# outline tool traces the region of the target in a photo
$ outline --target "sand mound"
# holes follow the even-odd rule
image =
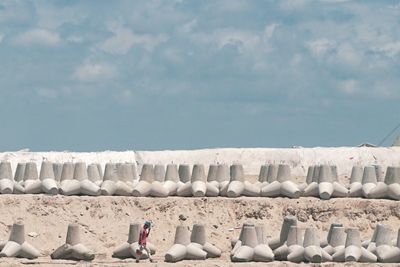
[[[341,222],[347,227],[359,227],[362,239],[369,239],[377,222],[383,222],[395,230],[399,227],[400,207],[394,200],[336,199],[325,201],[314,198],[289,199],[283,198],[252,198],[248,197],[235,199],[221,198],[187,198],[171,197],[166,199],[123,197],[52,196],[40,195],[0,195],[0,209],[5,216],[0,216],[0,240],[7,240],[9,232],[9,228],[14,221],[22,220],[25,224],[28,242],[41,250],[42,256],[32,262],[22,259],[1,259],[1,266],[28,262],[51,266],[55,264],[48,255],[65,240],[67,224],[78,223],[82,230],[81,237],[83,242],[97,254],[94,263],[119,266],[134,262],[130,260],[121,261],[111,258],[113,248],[126,241],[129,223],[142,222],[146,219],[154,220],[154,226],[149,240],[157,246],[157,252],[154,258],[158,261],[158,266],[167,264],[163,262],[165,253],[173,243],[176,226],[181,224],[190,226],[197,222],[206,223],[208,240],[223,250],[222,259],[210,259],[204,262],[180,262],[181,266],[189,264],[196,266],[230,266],[230,238],[238,236],[242,223],[250,220],[256,223],[264,223],[267,236],[276,236],[281,226],[283,216],[290,214],[297,216],[300,227],[315,226],[323,238],[332,222]],[[56,262],[67,265],[76,263],[66,261]]]

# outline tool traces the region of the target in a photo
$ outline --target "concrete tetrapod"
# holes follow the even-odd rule
[[[155,182],[154,172],[154,168],[153,165],[149,164],[144,164],[142,168],[141,176],[139,181],[135,187],[132,193],[133,196],[142,197],[146,196],[161,197],[167,197],[169,192],[168,191],[166,187],[160,182]]]
[[[304,196],[313,196],[318,197],[325,200],[329,199],[332,197],[346,197],[348,194],[348,189],[338,182],[337,182],[334,174],[332,174],[332,166],[326,165],[322,165],[314,168],[314,174],[318,173],[318,183],[314,181],[307,186],[304,190]]]
[[[115,194],[117,190],[117,183],[119,179],[118,174],[117,164],[115,163],[106,163],[104,173],[102,186],[101,184],[101,195],[106,195],[111,196]]]
[[[385,263],[399,263],[400,261],[400,228],[397,235],[397,241],[396,246],[393,246],[390,241],[388,242],[388,238],[390,240],[390,231],[386,231],[386,228],[385,230],[379,237],[379,239],[377,236],[376,245],[376,254],[378,258],[379,261]]]
[[[327,245],[323,248],[328,254],[332,256],[334,254],[338,251],[345,248],[346,236],[345,228],[342,226],[337,226],[333,224],[332,224],[330,229],[328,233],[327,241]]]
[[[24,163],[18,163],[16,169],[14,176],[14,184],[13,193],[16,194],[21,194],[25,193],[24,184],[24,180],[25,168],[26,164]],[[11,166],[10,167],[11,169]],[[12,174],[11,175],[12,177]]]
[[[268,245],[265,237],[264,226],[260,225],[256,227],[251,223],[244,223],[241,230],[238,240],[232,250],[231,254],[231,258],[232,262],[248,262],[252,261],[267,262],[273,261],[274,255],[271,249]]]
[[[256,225],[255,228],[257,236],[258,244],[254,249],[254,251],[253,260],[257,262],[269,262],[274,260],[274,254],[271,248],[269,247],[267,238],[266,237],[264,225]]]
[[[54,195],[58,194],[58,187],[55,179],[53,167],[53,163],[52,163],[48,161],[43,161],[41,165],[40,176],[41,183],[42,187],[42,191],[47,194]]]
[[[37,249],[32,246],[32,245],[25,241],[25,231],[24,224],[20,223],[14,223],[11,230],[9,241],[5,244],[0,253],[0,257],[17,257],[21,258],[34,259],[38,257],[40,253]]]
[[[287,216],[285,216],[283,221],[279,237],[277,237],[269,241],[269,243],[268,243],[272,250],[274,250],[279,247],[283,245],[286,241],[288,237],[290,227],[293,226],[297,226],[297,219],[295,216],[289,215]]]
[[[303,248],[304,246],[304,257],[306,261],[313,263],[319,263],[328,261],[332,261],[332,259],[331,255],[321,248],[320,243],[320,241],[317,234],[317,229],[315,228],[307,228],[305,232],[304,239]]]
[[[99,171],[98,164],[89,164],[87,168],[88,178],[88,179],[100,188],[103,181],[102,177]]]
[[[352,168],[350,179],[349,196],[352,197],[362,197],[362,183],[363,171],[363,167],[358,165],[354,166]]]
[[[180,182],[178,185],[177,192],[177,196],[188,197],[192,196],[191,195],[191,177],[192,175],[191,170],[189,165],[185,164],[180,164],[179,167],[178,171]]]
[[[218,165],[214,164],[211,164],[209,167],[207,178],[206,187],[207,188],[206,192],[206,196],[211,197],[215,197],[219,195],[219,183],[217,179]]]
[[[375,188],[377,183],[376,172],[375,167],[371,166],[364,167],[364,168],[362,180],[362,196],[366,198],[370,198],[369,196],[369,192],[374,188]]]
[[[297,263],[304,261],[303,235],[302,231],[299,227],[295,226],[291,226],[289,230],[288,236],[286,242],[281,246],[274,250],[275,258],[277,260],[286,260]]]
[[[164,186],[165,184],[165,175],[166,173],[164,165],[163,165],[158,164],[154,166],[154,180],[152,183],[152,191],[150,195],[156,197],[167,197],[169,194],[169,190]]]
[[[382,169],[382,166],[380,165],[372,165],[375,167],[377,180],[379,182],[384,182],[384,173]]]
[[[204,165],[200,164],[196,164],[193,168],[192,176],[191,181],[191,185],[192,195],[195,197],[204,197],[206,193],[207,189],[206,183],[206,179]],[[218,192],[217,190],[217,194],[218,196]]]
[[[248,181],[245,181],[243,166],[243,165],[239,164],[235,164],[230,166],[230,180],[227,191],[226,193],[227,197],[238,197],[242,195],[247,196],[259,196],[260,192],[260,188],[256,185],[253,184]]]
[[[361,242],[359,230],[356,228],[349,228],[345,231],[347,232],[346,240],[344,248],[339,249],[332,255],[333,261],[338,262],[350,262],[348,261],[355,262],[353,261],[362,262],[376,262],[377,258],[374,254],[369,251],[361,246]]]
[[[377,253],[377,247],[380,246],[386,246],[382,248],[381,247],[380,252],[385,251],[392,249],[392,243],[391,236],[392,234],[391,230],[387,225],[383,224],[377,224],[374,231],[373,235],[369,243],[368,242],[367,250],[373,253],[378,256],[378,260],[380,261],[379,259],[379,255]]]
[[[168,196],[174,196],[177,194],[177,190],[179,186],[183,185],[184,184],[180,182],[179,177],[178,168],[176,164],[168,164],[166,169],[164,185],[168,192]]]
[[[85,195],[96,196],[100,195],[100,187],[96,183],[89,179],[88,170],[84,162],[79,162],[75,164],[69,163],[64,163],[62,172],[61,176],[60,193],[64,195]]]
[[[307,170],[307,173],[305,183],[303,183],[299,184],[299,189],[302,191],[300,192],[304,192],[305,188],[311,183],[313,182],[314,175],[314,171],[316,168],[316,166],[309,166]]]
[[[37,194],[42,193],[42,185],[40,180],[39,180],[37,168],[36,163],[32,162],[28,162],[30,163],[26,163],[24,175],[24,185],[25,193],[28,194]]]
[[[205,172],[204,167],[204,165],[200,164],[195,164],[193,167],[192,178],[191,176],[191,181],[186,183],[180,187],[178,188],[177,193],[178,196],[185,196],[204,197],[206,193],[207,189]],[[216,190],[216,187],[212,189]],[[212,186],[209,187],[212,188]],[[215,196],[215,191],[214,194]],[[218,191],[217,194],[218,196]]]
[[[136,258],[136,252],[139,248],[139,243],[138,245],[140,229],[140,224],[132,223],[129,226],[128,240],[124,243],[116,248],[113,252],[112,258],[113,257],[122,259],[129,258]],[[154,245],[148,242],[147,243],[147,247],[149,248],[151,255],[155,254],[156,250]],[[146,250],[142,251],[141,259],[147,259],[148,257]]]
[[[178,174],[179,172],[179,177],[180,181],[184,184],[188,182],[190,182],[191,176],[191,169],[189,165],[187,164],[181,164],[180,166],[179,164]]]
[[[340,223],[333,222],[333,224],[332,222],[328,231],[327,237],[321,240],[320,243],[321,247],[323,248],[327,246],[328,246],[328,240],[331,238],[332,230],[334,227],[340,227],[344,226]]]
[[[87,168],[85,163],[83,162],[79,162],[75,164],[74,169],[74,180],[80,181],[80,191],[79,193],[83,195],[95,196],[99,196],[101,192],[100,190],[100,186],[94,181],[93,177],[89,177],[88,168]]]
[[[306,180],[306,184],[310,184],[313,180],[315,166],[309,166],[307,172]]]
[[[65,244],[64,244],[58,248],[50,255],[52,259],[80,260],[89,261],[94,260],[95,254],[84,245],[81,243],[79,225],[77,224],[69,224]]]
[[[396,167],[388,166],[387,169],[385,177],[384,182],[380,182],[380,181],[376,183],[376,186],[369,191],[369,197],[372,198],[378,199],[379,198],[391,198],[396,200],[400,200],[400,167]]]
[[[390,171],[388,167],[387,173],[390,175],[386,175],[385,180],[386,185],[387,183],[387,197],[388,197],[395,200],[400,200],[400,167],[392,167],[391,166]]]
[[[78,195],[80,192],[80,181],[74,179],[74,176],[75,168],[74,164],[70,162],[67,162],[63,164],[63,167],[61,175],[60,189],[59,187],[60,194],[67,195]]]
[[[55,180],[56,181],[58,188],[60,184],[62,171],[63,165],[62,163],[53,163],[53,171],[55,179]]]
[[[168,262],[175,262],[183,260],[186,258],[187,249],[187,245],[189,245],[190,241],[190,234],[189,229],[185,226],[180,225],[182,226],[177,226],[175,234],[174,244],[167,252],[165,256],[165,261]]]
[[[14,182],[12,177],[11,166],[10,162],[2,161],[0,164],[0,194],[12,194],[14,190]]]
[[[269,165],[267,177],[267,181],[269,184],[275,182],[273,181],[277,181],[278,174],[279,168],[279,164],[272,164],[270,165]]]
[[[272,197],[285,196],[291,198],[297,198],[301,196],[301,191],[297,184],[292,181],[290,166],[286,164],[280,164],[278,168],[277,179],[276,181],[273,181],[269,184],[265,186],[261,189],[261,196],[268,197]]]
[[[230,178],[230,170],[228,165],[226,164],[220,164],[218,165],[217,174],[217,180],[219,184],[219,195],[224,197],[227,195],[227,191],[229,186]]]
[[[155,164],[154,167],[155,181],[162,182],[164,182],[165,178],[165,172],[166,174],[165,166],[161,164]]]
[[[22,185],[23,185],[24,176],[25,172],[25,169],[26,163],[18,163],[16,169],[14,176],[14,181]]]
[[[122,196],[128,196],[132,195],[133,190],[136,185],[139,182],[134,180],[134,174],[133,169],[134,171],[135,165],[132,163],[119,163],[115,166],[117,166],[118,181],[116,183],[116,188],[115,195]]]
[[[256,184],[261,188],[267,185],[268,185],[268,173],[269,165],[265,165],[267,164],[260,166],[260,170]]]
[[[174,244],[168,251],[165,256],[165,262],[175,262],[183,260],[204,260],[207,258],[215,258],[221,256],[221,250],[216,247],[210,243],[206,242],[206,236],[205,229],[204,225],[198,224],[194,224],[190,238],[189,237],[189,231],[187,227],[183,226],[178,226],[176,229]]]

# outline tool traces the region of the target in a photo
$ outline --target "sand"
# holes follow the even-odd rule
[[[278,235],[284,215],[291,214],[297,216],[300,227],[313,226],[318,228],[322,238],[332,222],[340,222],[347,226],[359,227],[363,239],[369,239],[376,224],[380,222],[388,224],[396,232],[400,224],[400,206],[396,200],[334,199],[325,201],[314,198],[289,199],[285,198],[255,198],[243,197],[235,199],[221,198],[180,198],[176,197],[164,198],[106,197],[26,195],[0,195],[0,240],[6,240],[13,222],[20,220],[25,223],[27,241],[42,251],[42,256],[35,260],[17,259],[0,259],[0,266],[6,266],[22,264],[34,264],[38,266],[63,266],[74,265],[75,262],[50,260],[49,256],[52,251],[64,242],[68,223],[75,222],[81,226],[83,243],[95,251],[96,259],[92,262],[92,266],[136,266],[133,260],[118,260],[111,257],[114,248],[127,240],[128,224],[134,222],[142,222],[146,219],[152,219],[155,224],[149,240],[157,246],[157,252],[154,258],[159,262],[152,266],[173,266],[163,262],[164,254],[173,243],[175,227],[181,224],[191,227],[194,223],[199,222],[207,224],[207,239],[223,250],[222,258],[203,262],[186,261],[179,263],[178,266],[232,266],[229,258],[231,238],[238,236],[241,224],[246,221],[265,224],[268,237]],[[281,262],[275,262],[271,264],[280,266]],[[332,262],[326,264],[332,267]]]

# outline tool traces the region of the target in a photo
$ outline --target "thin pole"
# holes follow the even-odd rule
[[[400,129],[400,123],[388,133],[378,145],[379,146],[380,146],[398,129],[399,127]]]

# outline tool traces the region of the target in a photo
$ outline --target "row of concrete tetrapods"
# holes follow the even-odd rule
[[[40,174],[38,174],[36,163],[19,163],[13,176],[10,162],[2,161],[0,165],[0,194],[40,194],[87,195],[91,196],[106,195],[115,195],[144,197],[148,196],[157,197],[177,196],[188,197],[215,197],[219,196],[232,197],[246,196],[281,197],[297,198],[301,196],[312,196],[327,199],[334,197],[355,197],[400,199],[400,167],[388,167],[384,177],[379,166],[354,166],[352,170],[349,188],[339,182],[336,166],[326,165],[309,166],[306,181],[299,184],[294,181],[288,164],[274,164],[261,166],[257,182],[253,183],[246,181],[242,164],[236,164],[229,166],[224,164],[218,165],[210,165],[207,176],[203,164],[195,164],[192,169],[187,165],[168,164],[166,168],[162,165],[143,164],[139,179],[136,164],[132,163],[107,163],[103,172],[100,164],[91,164],[87,166],[84,162],[59,164],[43,161],[41,165]]]
[[[284,218],[279,237],[269,240],[266,236],[263,225],[255,225],[251,223],[243,224],[239,237],[231,240],[232,249],[230,256],[232,262],[270,262],[275,260],[282,261],[319,263],[324,262],[369,262],[400,263],[400,229],[396,239],[393,239],[393,232],[389,227],[383,224],[377,225],[370,240],[361,241],[359,230],[352,227],[346,228],[340,223],[331,224],[327,237],[321,240],[318,235],[316,227],[302,228],[297,225],[297,219],[291,215]],[[183,260],[204,260],[208,258],[219,258],[222,254],[220,249],[206,241],[206,227],[201,224],[194,224],[191,233],[187,226],[180,225],[176,229],[174,243],[165,255],[165,262],[177,262]],[[95,259],[95,253],[82,244],[78,224],[69,224],[67,233],[66,242],[50,255],[52,259],[82,260],[89,261]],[[0,244],[0,257],[16,257],[34,259],[40,256],[40,252],[26,241],[23,223],[15,223],[12,228],[9,240]],[[129,228],[128,241],[114,249],[112,257],[123,259],[131,258],[142,259],[149,258],[145,249],[140,255],[137,255],[140,224],[131,224]],[[156,249],[153,244],[147,243],[150,253],[155,255]]]

